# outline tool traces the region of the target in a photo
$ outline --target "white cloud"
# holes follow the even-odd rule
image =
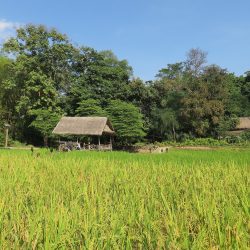
[[[20,26],[20,24],[18,23],[8,21],[4,19],[0,19],[0,42],[2,42],[7,39],[14,34],[16,28]]]

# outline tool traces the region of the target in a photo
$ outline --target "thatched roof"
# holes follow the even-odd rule
[[[107,134],[111,135],[115,133],[111,123],[110,122],[107,117],[62,117],[55,128],[54,129],[52,133],[54,134],[63,135],[99,135]]]
[[[236,130],[246,130],[250,129],[250,117],[240,117],[239,120],[239,122],[235,129]]]

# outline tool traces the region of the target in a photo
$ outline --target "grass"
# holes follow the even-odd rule
[[[0,249],[250,249],[250,208],[249,204],[250,192],[250,150],[232,150],[228,149],[215,151],[196,151],[174,150],[162,155],[147,155],[118,152],[105,153],[91,152],[51,153],[45,150],[37,151],[32,155],[30,151],[0,150]]]

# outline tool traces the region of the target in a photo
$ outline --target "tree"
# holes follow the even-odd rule
[[[241,97],[242,101],[242,109],[241,116],[250,116],[250,71],[247,71],[245,74],[245,78],[244,76],[243,81],[240,82]]]
[[[219,124],[218,125],[215,129],[216,132],[219,138],[228,135],[228,131],[235,129],[235,128],[239,121],[239,118],[237,116],[233,115],[229,116],[225,116],[221,119]]]
[[[18,139],[23,139],[27,140],[29,135],[26,132],[32,120],[29,114],[30,110],[50,110],[54,112],[62,102],[69,87],[71,80],[73,59],[77,51],[69,42],[68,38],[54,29],[48,29],[41,25],[29,25],[17,29],[16,37],[11,38],[3,44],[3,51],[9,55],[14,55],[15,59],[10,68],[10,77],[2,83],[3,95],[4,102],[8,108],[8,112],[11,114],[12,132],[18,131]]]
[[[202,72],[204,68],[207,61],[206,59],[207,55],[207,52],[200,50],[202,49],[197,48],[195,49],[193,48],[187,52],[187,58],[185,62],[186,71],[190,73],[194,76],[196,77],[200,75]]]
[[[152,141],[156,140],[177,139],[183,134],[187,133],[197,136],[219,136],[232,126],[238,116],[250,116],[250,73],[248,72],[243,76],[238,77],[214,65],[206,66],[206,59],[207,53],[199,49],[191,49],[187,54],[186,61],[169,64],[164,68],[160,69],[154,81],[143,82],[140,78],[133,78],[133,72],[127,61],[118,59],[111,50],[97,52],[94,48],[73,46],[67,37],[54,29],[49,29],[41,25],[29,25],[17,29],[16,36],[6,41],[3,45],[3,53],[0,57],[0,128],[5,121],[11,124],[11,137],[31,143],[38,137],[43,136],[45,144],[48,139],[51,127],[58,114],[65,113],[72,116],[109,116],[116,127],[119,143],[131,143],[141,140],[145,135],[145,128],[147,128],[147,139]],[[43,128],[42,119],[48,119],[48,124]]]
[[[76,114],[79,116],[105,116],[107,115],[105,111],[102,108],[99,101],[98,100],[90,99],[86,99],[88,100],[84,100],[78,103],[79,106],[78,107],[76,110]]]
[[[160,70],[156,76],[157,77],[161,79],[171,79],[171,80],[179,78],[183,75],[184,71],[184,63],[182,62],[177,62],[179,63],[171,64],[167,64],[167,67]]]
[[[192,84],[188,83],[187,88],[187,93],[180,103],[182,103],[181,114],[184,125],[185,123],[186,130],[192,132],[194,135],[203,137],[211,135],[215,135],[216,128],[224,118],[225,111],[225,107],[228,100],[229,95],[227,82],[228,76],[227,71],[215,65],[212,65],[205,68],[203,74],[198,78],[193,78]]]
[[[0,83],[1,83],[6,79],[9,77],[9,68],[12,62],[13,61],[8,58],[0,54]]]
[[[149,116],[149,127],[150,129],[148,138],[153,141],[157,139],[161,141],[168,139],[174,140],[177,138],[177,134],[181,128],[179,120],[180,114],[181,100],[185,94],[184,77],[185,74],[184,69],[184,63],[180,63],[172,64],[168,64],[166,68],[161,69],[157,75],[157,79],[152,83],[150,84],[149,88],[152,95],[150,103],[151,105],[151,110]]]
[[[59,98],[57,90],[55,89],[53,81],[49,78],[42,72],[37,71],[37,72],[32,71],[28,75],[27,80],[25,83],[25,92],[20,98],[15,108],[18,113],[21,114],[26,115],[29,110],[40,109],[55,109],[58,105]]]
[[[35,117],[29,126],[34,128],[43,136],[44,142],[44,146],[48,147],[48,139],[52,137],[52,132],[54,128],[58,122],[61,116],[60,112],[54,112],[50,110],[46,109],[39,109],[35,110],[31,110],[29,113],[29,115]]]
[[[243,103],[244,99],[244,98],[241,93],[241,87],[240,87],[243,81],[243,78],[239,77],[236,77],[234,74],[230,73],[231,74],[227,74],[227,82],[228,96],[227,100],[223,101],[225,102],[225,116],[229,117],[232,116],[241,116],[242,114],[242,112],[245,108]]]
[[[25,78],[27,73],[34,71],[40,71],[53,81],[57,90],[65,91],[68,87],[71,75],[71,67],[74,56],[77,51],[70,43],[66,35],[61,34],[55,29],[48,29],[42,25],[33,25],[31,24],[17,29],[17,33],[16,37],[11,38],[4,43],[3,48],[5,52],[16,56],[17,68],[18,70],[19,82],[21,77]]]
[[[157,138],[161,140],[168,139],[176,141],[176,131],[179,127],[179,123],[176,116],[176,112],[175,111],[168,108],[164,108],[166,109],[159,109],[153,110],[152,115],[152,128]]]
[[[125,144],[130,144],[136,142],[140,140],[145,136],[143,120],[142,114],[140,113],[138,108],[132,104],[128,103],[118,100],[114,100],[110,101],[106,109],[106,110],[111,121],[114,127],[117,137],[118,142]]]
[[[8,104],[5,99],[5,94],[3,90],[3,86],[4,82],[8,79],[10,75],[10,71],[9,69],[12,63],[12,60],[0,55],[0,145],[3,145],[4,135],[3,131],[4,125],[5,122],[9,122],[10,118],[10,114],[8,110]]]
[[[72,84],[67,94],[67,103],[70,103],[69,113],[73,114],[77,107],[77,103],[84,99],[94,99],[99,100],[103,104],[107,103],[107,100],[112,99],[116,99],[127,100],[129,92],[129,80],[132,74],[132,68],[128,64],[126,60],[120,60],[110,51],[104,51],[98,52],[92,48],[84,47],[80,47],[79,53],[77,57],[75,57],[75,62],[73,66],[75,76],[73,80]]]
[[[1,120],[5,120],[7,121],[9,120],[8,109],[10,108],[8,104],[9,104],[4,91],[4,83],[10,78],[11,72],[12,60],[9,59],[9,58],[2,56],[0,56],[0,90],[1,88],[0,95],[0,116]]]

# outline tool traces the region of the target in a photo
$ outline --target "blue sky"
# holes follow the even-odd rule
[[[73,0],[69,1],[63,0],[7,0],[0,0],[0,39],[4,39],[12,33],[13,26],[30,23],[43,24],[49,27],[55,27],[61,32],[67,34],[73,43],[92,47],[98,50],[110,49],[121,59],[127,59],[134,70],[134,75],[146,80],[153,80],[158,70],[170,63],[184,60],[188,49],[197,47],[208,52],[208,63],[215,63],[239,75],[250,69],[250,0],[244,0],[146,0],[98,0],[87,1]]]

